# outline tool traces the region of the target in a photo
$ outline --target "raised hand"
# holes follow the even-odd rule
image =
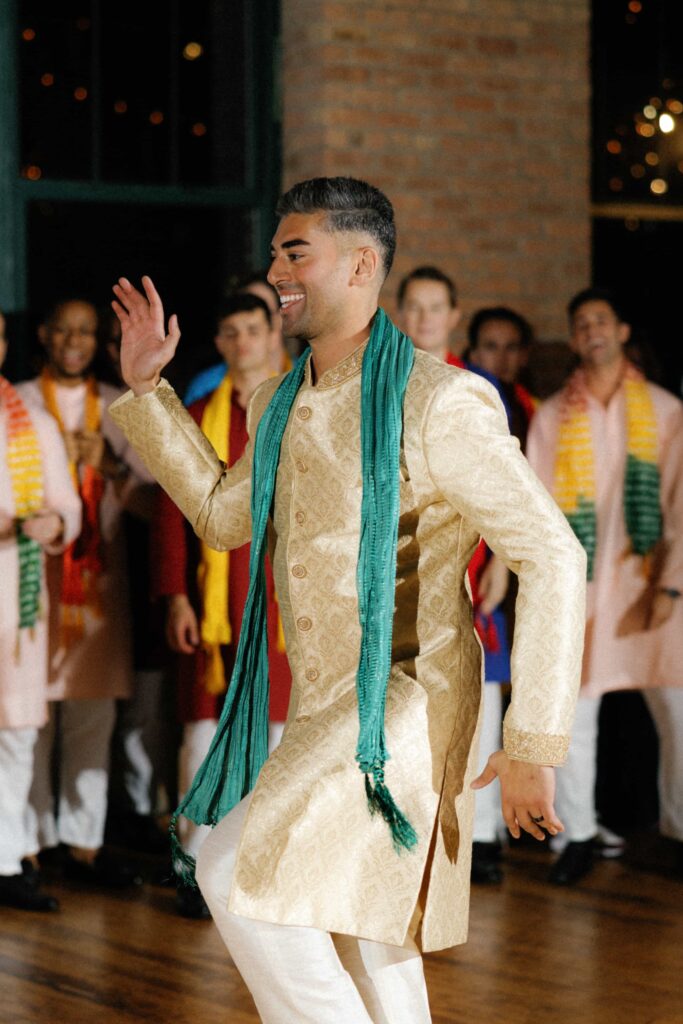
[[[170,317],[166,334],[164,311],[161,300],[150,278],[145,275],[142,279],[144,295],[133,286],[127,279],[122,277],[113,288],[118,301],[113,301],[112,306],[121,324],[122,331],[121,348],[121,370],[124,380],[136,395],[141,395],[153,390],[159,380],[160,373],[174,355],[180,336],[180,332],[176,315]]]

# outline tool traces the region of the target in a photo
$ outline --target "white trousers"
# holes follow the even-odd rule
[[[183,737],[179,753],[178,782],[180,800],[186,794],[199,768],[207,753],[217,726],[217,719],[208,719],[184,724]],[[182,816],[178,822],[178,834],[184,849],[196,859],[201,846],[212,829],[207,825],[198,825]],[[269,722],[269,754],[279,744],[284,728],[284,723]]]
[[[35,727],[14,729],[0,729],[0,875],[5,876],[21,874],[21,860],[30,851],[26,833],[28,799],[33,774],[34,748],[38,731]]]
[[[168,681],[165,670],[135,671],[133,697],[118,704],[117,720],[112,741],[111,792],[112,810],[131,810],[140,815],[147,816],[157,812],[165,765],[165,754],[171,729],[170,716],[164,714]]]
[[[82,849],[99,849],[103,840],[106,811],[111,737],[115,718],[115,702],[113,698],[68,700],[49,704],[50,715],[49,722],[39,733],[35,748],[34,774],[28,817],[30,853],[62,843]],[[57,791],[55,795],[53,784],[53,757],[56,753]]]
[[[335,935],[313,928],[285,926],[244,918],[229,912],[227,908],[238,843],[250,801],[248,796],[216,826],[203,844],[197,866],[197,880],[217,926],[235,964],[251,993],[263,1024],[430,1024],[431,1019],[421,956],[415,948],[395,947],[349,936]]]
[[[502,748],[502,688],[498,683],[488,682],[484,686],[482,717],[479,751],[478,773],[482,772],[490,755]],[[505,830],[505,826],[501,808],[499,780],[496,779],[482,790],[476,791],[473,836],[473,841],[477,842],[494,843]]]
[[[601,699],[579,696],[567,763],[557,770],[556,809],[565,826],[566,841],[584,841],[593,837],[598,829],[595,805],[595,790],[597,763],[598,725]],[[660,747],[658,781],[660,800],[660,827],[662,834],[683,841],[683,688],[653,688],[640,691],[650,711],[658,734]]]

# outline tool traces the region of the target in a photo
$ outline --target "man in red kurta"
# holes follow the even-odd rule
[[[184,729],[179,768],[179,789],[185,793],[211,742],[232,668],[248,589],[249,543],[227,554],[205,551],[184,517],[165,492],[159,494],[153,565],[155,594],[167,600],[166,631],[169,644],[178,655],[178,714]],[[225,445],[221,456],[230,467],[242,456],[247,443],[247,405],[256,387],[273,374],[270,363],[271,330],[269,309],[260,298],[243,292],[227,301],[218,318],[215,343],[230,369],[217,391],[189,405],[189,412],[215,445]],[[291,678],[282,636],[270,565],[267,569],[269,661],[270,665],[270,749],[279,742],[288,707]],[[180,887],[177,908],[186,916],[207,916],[205,905],[198,891]],[[182,838],[186,849],[195,857],[208,829],[185,821],[186,828]]]

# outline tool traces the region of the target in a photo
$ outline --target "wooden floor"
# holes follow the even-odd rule
[[[683,1024],[683,882],[673,877],[659,848],[645,843],[638,862],[601,861],[589,879],[572,890],[554,889],[543,882],[550,859],[541,850],[521,848],[508,854],[506,880],[499,889],[477,888],[473,894],[470,939],[467,946],[425,957],[434,1024]],[[249,997],[225,952],[211,922],[185,921],[174,914],[172,892],[147,884],[132,897],[84,892],[55,882],[50,888],[62,901],[59,915],[36,915],[0,909],[0,1023],[9,1024],[255,1024],[258,1020]]]

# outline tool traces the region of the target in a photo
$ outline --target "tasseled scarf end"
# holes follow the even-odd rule
[[[418,843],[418,837],[413,827],[397,806],[386,784],[382,781],[375,780],[371,782],[370,775],[365,773],[365,787],[368,804],[371,815],[379,814],[390,828],[394,848],[398,854],[404,850],[410,850]]]
[[[174,815],[171,819],[169,826],[169,832],[171,848],[171,861],[174,875],[180,884],[198,890],[196,879],[196,860],[184,850],[177,833],[177,823],[178,815]]]

